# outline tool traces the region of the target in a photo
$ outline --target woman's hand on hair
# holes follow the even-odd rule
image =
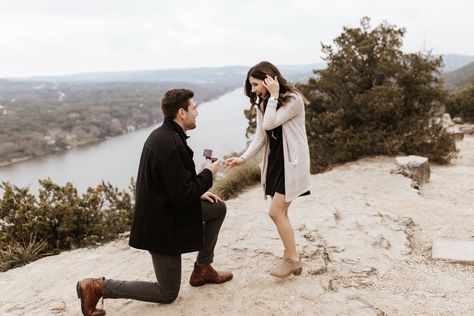
[[[277,76],[276,76],[273,78],[268,75],[267,76],[264,80],[263,84],[273,98],[278,99],[279,95],[279,92],[280,88]]]

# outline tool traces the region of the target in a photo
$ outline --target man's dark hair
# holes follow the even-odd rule
[[[189,104],[189,100],[194,97],[194,92],[190,90],[186,89],[174,89],[167,91],[164,95],[161,100],[161,108],[165,118],[171,119],[175,119],[178,111],[181,107],[182,108],[187,111]]]

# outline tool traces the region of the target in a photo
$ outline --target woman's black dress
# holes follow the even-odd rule
[[[279,126],[274,129],[266,132],[269,144],[269,149],[268,164],[266,178],[266,183],[265,194],[267,195],[274,196],[275,192],[285,194],[285,187],[284,164],[283,148],[282,135],[282,126]]]
[[[265,194],[273,197],[276,192],[285,195],[285,185],[284,162],[283,146],[282,135],[282,126],[279,126],[274,129],[266,132],[268,138],[269,144],[269,151],[267,172],[266,177],[266,181]],[[308,191],[299,196],[309,195],[311,191]]]

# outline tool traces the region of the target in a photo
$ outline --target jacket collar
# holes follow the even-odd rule
[[[185,133],[181,126],[173,120],[168,118],[165,118],[163,124],[164,125],[169,128],[173,130],[182,138],[185,143],[187,138],[189,138],[189,136],[185,134]]]

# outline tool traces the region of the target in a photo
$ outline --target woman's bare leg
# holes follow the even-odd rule
[[[270,218],[272,219],[276,226],[281,239],[284,245],[286,257],[294,261],[300,260],[297,253],[293,228],[289,220],[288,213],[288,209],[291,203],[285,202],[285,195],[279,193],[275,193],[270,207],[269,214]]]

